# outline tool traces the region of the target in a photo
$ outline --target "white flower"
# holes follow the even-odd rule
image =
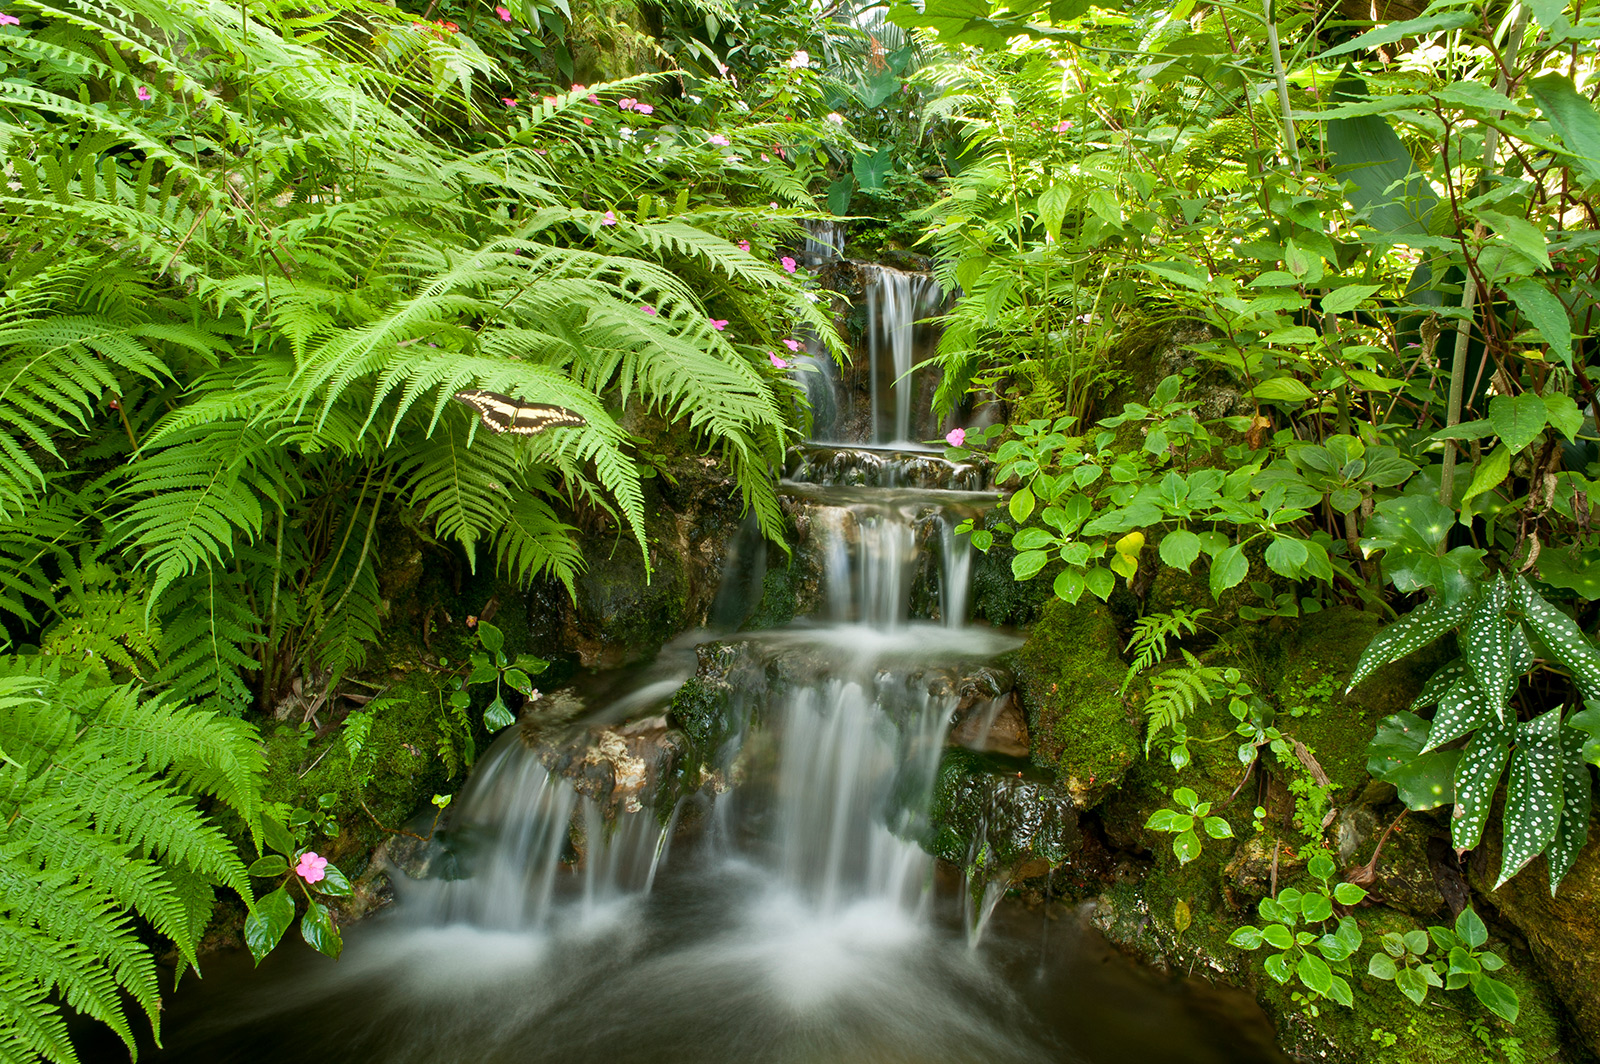
[[[841,127],[844,123],[844,119],[842,115],[836,112],[831,112],[826,117],[826,121]]]
[[[801,69],[810,66],[810,58],[808,54],[805,50],[798,50],[786,61],[786,66],[791,69]]]
[[[633,140],[636,135],[635,131],[629,127],[624,126],[620,128],[619,134],[623,140]]]

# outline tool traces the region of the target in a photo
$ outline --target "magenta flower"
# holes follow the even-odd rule
[[[748,239],[741,239],[737,245],[740,250],[748,253],[751,249],[751,245]]]
[[[729,146],[731,143],[728,138],[720,134],[713,134],[708,139],[708,143],[715,146]]]
[[[587,98],[589,103],[597,105],[601,102],[599,97],[595,94],[591,93]]]
[[[957,427],[946,434],[945,439],[948,444],[953,447],[960,447],[964,445],[965,438],[966,434],[963,428]]]
[[[769,360],[774,367],[781,370],[789,368],[789,363],[774,352],[769,352],[768,355]]]
[[[494,10],[501,21],[510,23],[512,20],[512,14],[510,10],[503,6],[496,6]]]
[[[618,100],[617,105],[621,110],[633,110],[638,106],[638,101],[634,98],[623,98]]]
[[[310,884],[314,884],[323,880],[326,876],[325,870],[329,862],[310,850],[301,855],[293,872]]]
[[[650,305],[642,305],[641,309],[647,314],[652,316],[657,314],[656,308]]]
[[[617,221],[614,211],[608,210],[601,216],[600,223],[603,226],[612,226],[616,225]]]
[[[637,103],[633,109],[638,113],[644,115],[648,115],[652,114],[654,109],[652,105],[641,103]]]
[[[1052,131],[1058,133],[1063,133],[1073,128],[1073,123],[1069,120],[1065,120],[1052,127]]]
[[[0,26],[11,25],[20,25],[20,18],[6,13],[0,12]]]
[[[517,106],[518,102],[518,98],[511,98],[501,98],[504,105],[509,108],[513,108]]]
[[[802,346],[800,342],[794,339],[785,339],[783,342],[787,347],[791,353],[800,351]]]
[[[709,322],[713,329],[720,332],[725,330],[728,324],[728,320],[711,318]]]
[[[780,264],[785,272],[792,274],[796,271],[797,265],[796,260],[787,256],[780,258]]]
[[[146,86],[137,86],[136,93],[137,98],[142,101],[148,101],[153,97],[150,91]]]

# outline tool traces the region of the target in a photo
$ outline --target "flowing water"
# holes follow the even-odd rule
[[[953,527],[988,503],[980,471],[903,444],[887,450],[812,447],[797,455],[783,488],[805,519],[821,600],[813,618],[778,630],[742,634],[715,653],[757,680],[733,690],[729,728],[698,788],[666,789],[648,761],[671,692],[690,675],[689,650],[710,633],[689,634],[631,687],[610,690],[584,735],[612,760],[624,798],[601,799],[575,785],[572,763],[510,728],[483,758],[420,879],[395,874],[400,901],[386,915],[351,928],[338,964],[289,946],[248,975],[248,957],[220,958],[167,1006],[167,1049],[148,1059],[219,1064],[305,1057],[338,1062],[637,1064],[972,1064],[1152,1061],[1199,1064],[1279,1061],[1265,1026],[1200,986],[1148,974],[1115,956],[1064,906],[1029,911],[1003,902],[1000,881],[974,906],[917,842],[927,835],[931,796],[957,693],[931,677],[972,668],[1020,643],[1016,636],[966,622],[972,559]],[[766,556],[735,552],[719,612],[759,587]],[[904,318],[929,299],[924,287],[884,285],[881,306]],[[905,439],[909,390],[891,404],[884,439]],[[891,334],[888,357],[903,362]]]

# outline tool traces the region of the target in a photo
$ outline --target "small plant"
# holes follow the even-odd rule
[[[1454,990],[1469,986],[1480,1003],[1508,1023],[1515,1023],[1520,1009],[1519,997],[1511,987],[1485,974],[1503,968],[1505,961],[1492,951],[1482,949],[1488,938],[1487,927],[1470,906],[1459,914],[1453,928],[1432,925],[1425,934],[1420,928],[1402,933],[1391,932],[1381,937],[1382,952],[1374,953],[1369,962],[1368,975],[1391,982],[1417,1006],[1425,1001],[1430,987]],[[1427,959],[1433,946],[1443,955]]]
[[[1134,656],[1119,692],[1125,692],[1136,676],[1165,659],[1168,640],[1180,634],[1194,634],[1200,628],[1200,618],[1211,612],[1209,608],[1202,607],[1192,610],[1178,608],[1168,613],[1154,613],[1141,618],[1134,623],[1134,630],[1127,649]]]
[[[1168,755],[1173,767],[1180,770],[1189,764],[1191,757],[1188,747],[1189,738],[1182,720],[1201,706],[1224,697],[1228,697],[1230,710],[1238,720],[1249,714],[1252,703],[1257,701],[1254,691],[1237,668],[1205,665],[1184,649],[1185,664],[1167,668],[1152,678],[1152,692],[1145,703],[1148,725],[1145,749],[1147,756],[1152,745],[1164,730],[1172,731]]]
[[[245,940],[257,964],[274,949],[296,916],[297,904],[289,888],[296,885],[308,905],[300,925],[302,938],[313,948],[335,960],[342,950],[342,938],[330,910],[318,897],[348,897],[352,891],[347,877],[333,864],[305,846],[305,829],[317,822],[313,816],[296,809],[283,821],[269,815],[262,818],[263,840],[268,851],[246,870],[251,877],[281,879],[280,885],[257,902],[244,927]]]
[[[1211,802],[1199,802],[1197,793],[1187,787],[1180,787],[1173,791],[1174,800],[1185,808],[1182,813],[1166,808],[1155,811],[1146,822],[1145,828],[1174,834],[1173,850],[1182,865],[1200,856],[1202,845],[1196,827],[1200,827],[1212,839],[1233,838],[1233,829],[1224,818],[1210,814]]]
[[[549,663],[527,654],[519,654],[513,661],[503,652],[504,636],[498,627],[480,620],[475,627],[482,650],[473,652],[470,657],[471,670],[459,688],[449,696],[451,704],[464,712],[471,700],[467,687],[493,682],[495,686],[494,698],[484,712],[484,723],[490,732],[496,732],[514,723],[515,718],[504,700],[501,688],[503,683],[528,698],[538,697],[530,677],[544,671]]]
[[[1357,884],[1342,882],[1329,886],[1336,867],[1330,857],[1320,852],[1309,861],[1308,870],[1320,884],[1307,892],[1287,887],[1274,898],[1263,898],[1257,908],[1265,926],[1244,925],[1229,937],[1230,944],[1251,952],[1265,945],[1279,951],[1265,960],[1265,970],[1280,985],[1296,980],[1315,998],[1328,998],[1348,1007],[1353,1005],[1353,993],[1346,977],[1351,974],[1350,959],[1362,945],[1362,932],[1353,917],[1340,917],[1333,932],[1320,934],[1309,929],[1312,924],[1322,925],[1333,918],[1335,904],[1351,906],[1365,898],[1367,892]]]

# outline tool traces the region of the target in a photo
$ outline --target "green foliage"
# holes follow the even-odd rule
[[[1362,944],[1363,936],[1354,917],[1340,916],[1333,931],[1319,934],[1310,929],[1311,925],[1324,925],[1334,918],[1335,906],[1353,906],[1365,897],[1365,889],[1349,882],[1331,883],[1335,870],[1331,858],[1319,853],[1310,860],[1308,869],[1317,882],[1307,891],[1287,887],[1274,898],[1264,898],[1257,907],[1264,926],[1243,925],[1230,935],[1229,944],[1251,951],[1267,946],[1278,951],[1265,959],[1265,970],[1277,983],[1286,984],[1294,980],[1315,999],[1328,998],[1350,1008],[1355,1000],[1347,977],[1351,974],[1351,960]]]
[[[1482,948],[1489,938],[1486,926],[1470,906],[1458,915],[1453,929],[1434,925],[1426,931],[1390,932],[1381,937],[1382,952],[1375,952],[1369,960],[1368,975],[1391,982],[1415,1005],[1423,1005],[1430,987],[1454,990],[1470,986],[1477,1000],[1507,1023],[1515,1023],[1521,1005],[1514,989],[1486,974],[1504,967],[1505,962],[1493,951]],[[1436,948],[1438,955],[1430,961],[1427,956]]]
[[[1173,833],[1173,851],[1181,864],[1186,864],[1200,855],[1202,848],[1197,826],[1213,839],[1233,838],[1233,831],[1228,822],[1220,816],[1210,815],[1211,803],[1199,801],[1196,793],[1188,787],[1179,787],[1173,791],[1173,799],[1183,808],[1183,812],[1162,808],[1151,815],[1144,826],[1148,829]]]
[[[480,620],[475,627],[482,650],[473,652],[469,658],[470,671],[450,695],[450,704],[458,710],[465,711],[472,701],[467,687],[494,683],[494,694],[482,717],[486,727],[492,734],[514,723],[515,719],[504,699],[502,685],[509,687],[525,698],[538,698],[538,691],[533,688],[532,677],[544,671],[548,663],[531,655],[519,653],[513,660],[503,652],[504,637],[502,632],[492,624]]]
[[[1194,634],[1199,629],[1201,617],[1210,612],[1208,608],[1202,607],[1190,610],[1179,607],[1168,613],[1150,614],[1136,620],[1127,650],[1134,655],[1121,689],[1124,693],[1135,677],[1166,658],[1168,640],[1182,633]]]
[[[134,685],[114,684],[91,668],[71,668],[48,658],[0,658],[0,972],[0,1056],[7,1060],[76,1061],[59,1010],[60,1003],[110,1026],[133,1051],[136,1044],[123,1007],[124,994],[144,1011],[159,1034],[159,1001],[154,960],[136,919],[175,944],[181,963],[194,965],[199,938],[210,919],[214,888],[224,885],[252,904],[250,881],[233,845],[197,801],[219,802],[258,830],[263,759],[253,728],[210,711],[183,706],[164,696],[148,697]]]

